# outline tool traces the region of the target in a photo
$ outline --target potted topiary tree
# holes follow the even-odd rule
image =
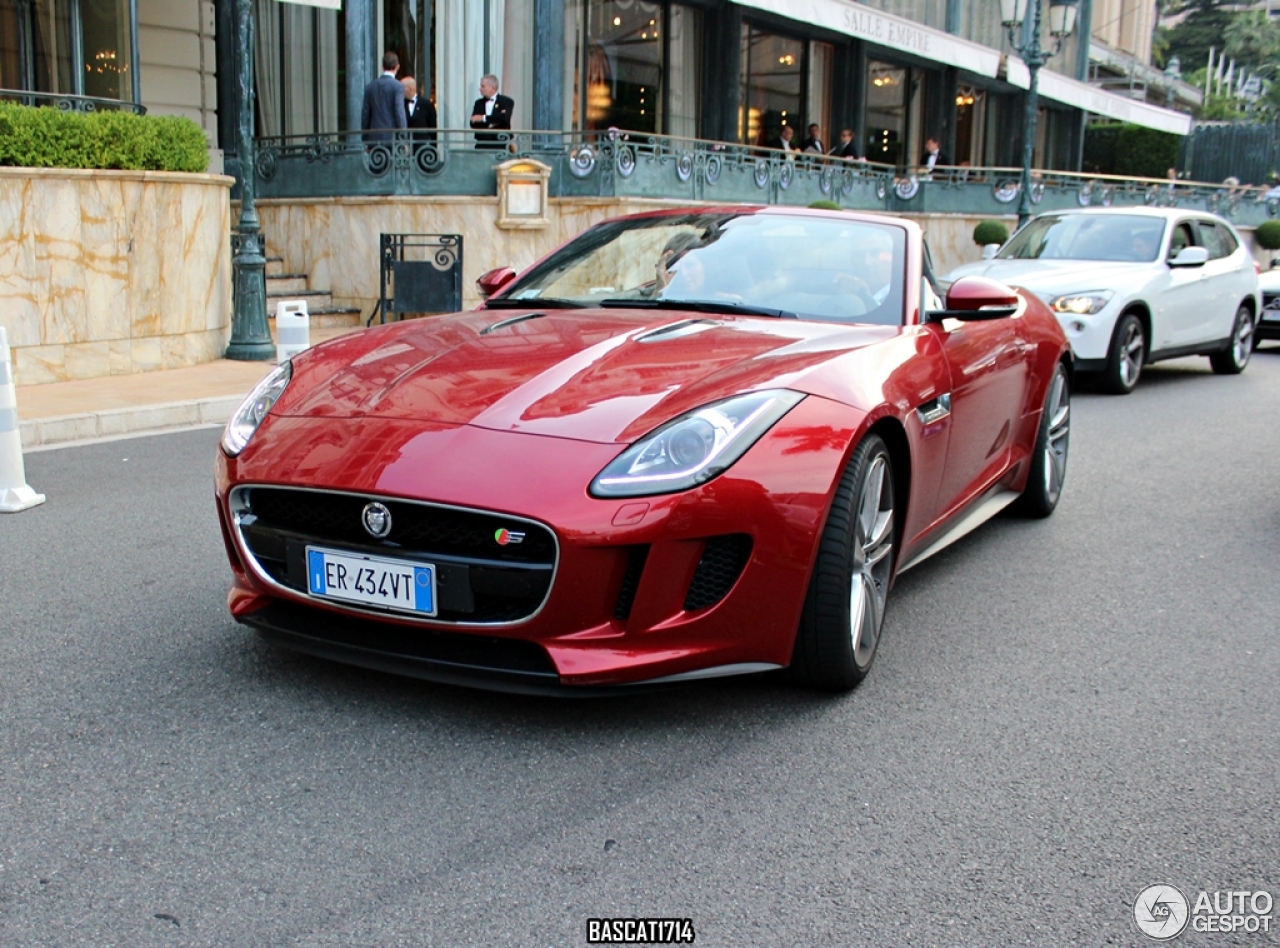
[[[1280,250],[1280,220],[1269,220],[1256,227],[1254,234],[1254,239],[1258,246],[1271,251]]]
[[[982,248],[982,258],[987,259],[993,258],[1000,246],[1008,240],[1009,234],[1007,226],[1002,221],[992,220],[978,222],[973,233],[973,238],[976,244]]]

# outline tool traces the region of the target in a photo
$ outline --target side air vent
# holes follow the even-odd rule
[[[486,327],[480,331],[479,335],[486,335],[517,324],[526,321],[544,317],[544,313],[536,312],[523,314],[501,320]]]
[[[685,337],[717,327],[719,323],[711,320],[701,319],[685,319],[653,330],[636,337],[635,341],[640,343],[668,341]]]
[[[722,600],[740,576],[751,555],[753,539],[748,535],[740,533],[710,538],[697,566],[684,603],[684,610],[690,612],[708,608]]]
[[[625,621],[629,618],[650,547],[646,545],[632,548],[626,572],[624,576],[615,610],[615,618],[620,621]]]

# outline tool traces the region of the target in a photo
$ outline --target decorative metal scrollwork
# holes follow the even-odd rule
[[[785,161],[780,164],[778,177],[779,183],[779,187],[783,190],[789,189],[794,177],[795,170],[794,165],[791,161]]]
[[[840,189],[842,194],[846,196],[850,195],[853,191],[855,180],[854,173],[848,169],[842,169],[840,172]]]
[[[1080,186],[1077,192],[1077,201],[1080,206],[1084,207],[1091,206],[1094,190],[1094,182],[1090,181]]]
[[[675,164],[676,175],[681,182],[688,182],[692,176],[694,165],[693,156],[689,151],[681,151],[677,156]]]
[[[720,179],[723,168],[723,160],[721,156],[717,154],[707,155],[704,174],[707,182],[714,185]]]
[[[898,198],[902,200],[910,200],[916,196],[919,192],[920,188],[919,179],[913,175],[908,178],[903,178],[898,180],[895,185],[895,192]]]
[[[1032,204],[1039,204],[1043,198],[1045,193],[1045,183],[1041,180],[1037,180],[1032,182],[1029,192],[1029,198]]]
[[[825,168],[820,171],[818,183],[819,189],[824,195],[830,195],[833,188],[833,171],[829,168]]]
[[[1144,204],[1151,206],[1155,206],[1159,199],[1159,186],[1152,184],[1147,190],[1144,196]]]
[[[415,161],[418,168],[423,174],[432,175],[441,173],[445,169],[447,152],[434,143],[417,146],[415,153]]]
[[[875,185],[875,191],[878,199],[884,200],[887,194],[887,183],[885,177],[877,177]]]
[[[582,144],[573,149],[570,153],[568,166],[571,174],[575,177],[580,179],[585,178],[592,174],[596,167],[597,160],[595,151],[590,144]]]
[[[635,152],[629,144],[623,144],[617,148],[615,162],[618,173],[625,178],[629,178],[634,172],[636,168],[636,159]]]
[[[1105,207],[1111,207],[1114,200],[1114,187],[1110,185],[1102,187],[1100,203]]]
[[[754,168],[754,180],[757,187],[762,189],[767,186],[769,179],[769,164],[767,160],[763,159],[757,159]]]
[[[999,182],[994,186],[993,193],[996,200],[1005,204],[1010,203],[1018,197],[1020,190],[1020,183],[1015,180],[1005,180]]]
[[[371,146],[365,151],[363,159],[365,168],[373,177],[380,177],[386,174],[392,167],[392,154],[391,149],[387,144],[379,143]]]
[[[441,238],[441,245],[435,252],[430,261],[436,270],[442,272],[449,270],[456,264],[458,257],[458,247],[447,235]]]
[[[1266,209],[1269,218],[1274,218],[1280,215],[1280,199],[1274,198],[1268,198],[1266,201]]]
[[[265,181],[270,181],[275,177],[278,167],[277,159],[278,151],[273,148],[260,148],[257,154],[256,168],[258,177]]]

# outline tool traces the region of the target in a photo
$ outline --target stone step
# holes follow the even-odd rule
[[[301,300],[306,302],[309,312],[332,308],[333,304],[331,293],[327,290],[305,290],[285,292],[275,291],[268,287],[267,300],[268,311],[271,315],[275,314],[277,303],[283,301],[294,301]]]
[[[311,331],[344,328],[355,328],[362,327],[364,323],[361,311],[357,308],[328,307],[321,309],[313,309],[309,308],[308,314]],[[275,326],[274,309],[268,321],[274,333]]]
[[[284,274],[284,261],[282,257],[274,257],[268,256],[266,259],[266,275],[269,277]]]
[[[291,293],[304,292],[308,290],[308,276],[304,274],[281,274],[277,275],[267,275],[266,280],[267,295],[279,295]]]

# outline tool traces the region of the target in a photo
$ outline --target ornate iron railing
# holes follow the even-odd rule
[[[5,89],[0,89],[0,100],[10,101],[29,106],[46,106],[69,112],[130,111],[140,115],[146,113],[146,108],[139,104],[120,100],[65,94],[58,94]]]
[[[426,133],[397,130],[367,143],[357,131],[258,140],[258,196],[265,199],[362,195],[495,195],[497,165],[512,157],[537,159],[552,168],[548,190],[552,197],[633,197],[732,203],[804,205],[828,199],[852,209],[898,212],[1013,215],[1020,190],[1020,169],[1003,167],[911,169],[711,141],[611,130],[607,132],[510,132],[495,141],[477,140],[473,132],[453,130]],[[1043,170],[1034,174],[1030,200],[1036,212],[1086,206],[1176,206],[1216,212],[1240,224],[1255,224],[1280,214],[1280,202],[1261,189]]]

